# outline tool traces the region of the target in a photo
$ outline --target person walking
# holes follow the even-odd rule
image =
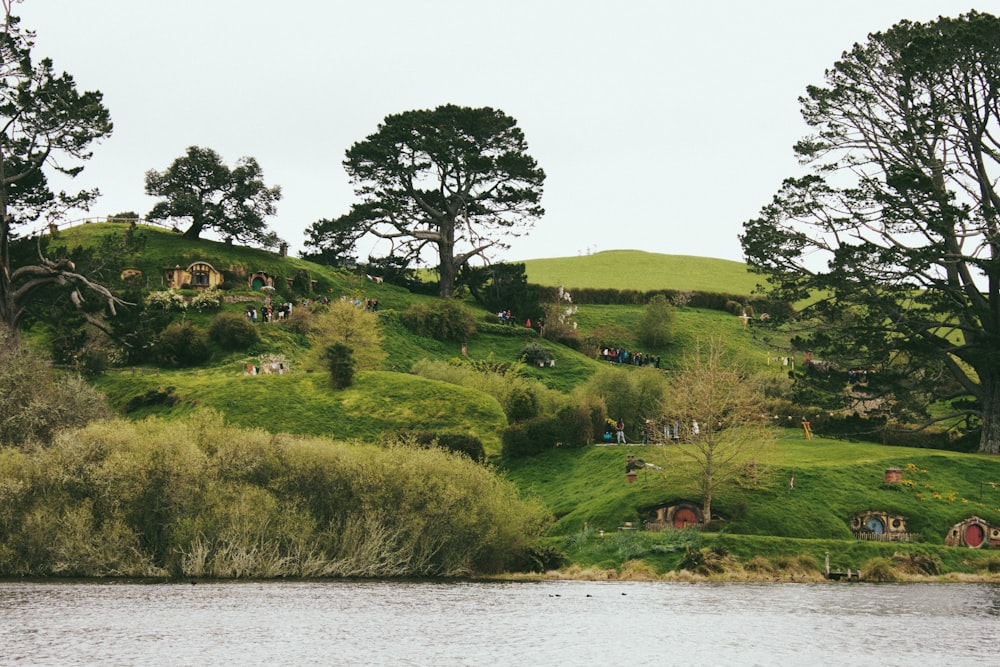
[[[625,426],[623,419],[619,418],[616,423],[617,439],[617,444],[627,444],[626,441],[624,432]]]

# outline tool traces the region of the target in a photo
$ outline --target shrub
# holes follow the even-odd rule
[[[147,308],[158,309],[169,311],[183,311],[187,309],[188,303],[184,296],[177,289],[171,289],[162,291],[152,292],[147,295],[145,299],[145,304]]]
[[[638,325],[638,340],[644,345],[658,350],[669,341],[672,323],[674,318],[673,313],[673,308],[663,294],[657,294],[650,299],[645,308],[641,319]]]
[[[402,313],[401,319],[404,325],[415,334],[429,337],[442,341],[465,342],[476,330],[475,316],[458,302],[450,299],[442,299],[429,303],[414,303]]]
[[[534,447],[533,444],[529,438],[526,426],[522,423],[512,425],[505,429],[501,437],[502,443],[501,453],[504,458],[517,458],[531,455],[539,453],[543,449]]]
[[[103,395],[77,376],[61,374],[53,368],[50,362],[15,342],[0,327],[0,432],[0,446],[16,446],[34,442],[46,443],[56,431],[65,428],[82,426],[93,420],[106,418],[110,414]]]
[[[154,356],[157,362],[166,366],[181,367],[201,364],[209,359],[211,354],[206,332],[188,321],[169,324],[160,334],[156,343],[154,351]]]
[[[311,309],[302,307],[298,307],[293,309],[291,313],[285,320],[285,325],[288,330],[303,336],[308,336],[313,332],[315,324],[315,315]]]
[[[231,313],[224,313],[217,316],[210,325],[208,333],[210,339],[223,348],[229,350],[245,350],[261,340],[255,326],[248,321],[244,316]]]
[[[312,293],[312,277],[310,272],[305,269],[298,269],[294,275],[292,281],[292,289],[296,294],[307,295]]]
[[[199,311],[216,309],[220,308],[223,302],[223,295],[217,288],[213,287],[207,290],[200,291],[191,299],[189,306]]]
[[[391,443],[412,443],[423,448],[428,448],[432,446],[437,446],[445,450],[462,454],[477,462],[485,461],[486,456],[483,444],[477,437],[461,433],[444,433],[438,434],[427,431],[401,431],[387,436],[386,440]]]
[[[531,342],[524,346],[519,354],[519,360],[531,365],[547,365],[553,358],[552,352],[548,348],[541,344],[536,342]]]
[[[382,349],[383,334],[380,329],[378,313],[371,312],[346,301],[333,301],[328,306],[318,309],[309,327],[312,333],[312,350],[306,363],[313,363],[326,368],[329,360],[325,355],[330,345],[341,344],[350,349],[353,356],[355,370],[372,370],[378,368],[387,355]],[[293,315],[298,311],[303,308],[294,308]]]
[[[331,376],[331,384],[336,390],[352,385],[355,369],[355,362],[352,349],[342,343],[334,343],[326,346],[323,357],[327,362],[327,366]]]

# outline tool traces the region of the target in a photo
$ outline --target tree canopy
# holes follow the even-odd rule
[[[307,230],[308,244],[318,248],[333,244],[342,247],[346,238],[358,239],[367,233],[392,242],[391,254],[418,258],[428,246],[437,252],[441,296],[452,296],[458,270],[475,257],[487,258],[492,250],[506,247],[505,240],[528,229],[543,212],[540,203],[545,174],[529,154],[523,133],[514,119],[497,109],[444,105],[432,110],[414,110],[386,117],[374,134],[348,148],[344,165],[361,200],[348,213],[334,221],[321,221]]]
[[[253,157],[240,158],[233,169],[225,165],[218,153],[211,149],[192,145],[163,172],[151,170],[146,173],[145,194],[165,198],[156,203],[147,217],[154,220],[185,219],[191,222],[184,234],[186,238],[197,239],[205,229],[213,229],[221,234],[245,243],[253,243],[268,248],[277,246],[280,239],[272,232],[268,232],[265,218],[276,213],[275,203],[281,199],[280,186],[268,187],[264,184],[262,170]]]
[[[21,26],[19,18],[11,15],[12,0],[3,0],[4,21],[0,35],[0,323],[11,329],[13,341],[25,309],[43,288],[55,285],[66,289],[72,302],[82,309],[85,294],[96,295],[113,311],[118,300],[104,287],[81,275],[70,260],[49,260],[38,251],[38,262],[13,264],[10,245],[17,236],[16,227],[44,219],[53,222],[71,208],[86,208],[99,192],[93,190],[70,193],[52,191],[45,171],[50,170],[72,177],[80,173],[83,162],[91,157],[91,144],[112,134],[112,123],[99,91],[79,92],[70,74],[56,72],[50,59],[33,60],[34,34]],[[99,325],[98,320],[85,313],[87,319]]]
[[[934,420],[964,420],[981,429],[980,451],[1000,453],[1000,236],[998,226],[1000,159],[1000,19],[972,11],[964,16],[923,23],[904,21],[855,45],[825,73],[825,85],[810,86],[800,101],[803,117],[815,131],[797,143],[794,151],[809,169],[807,175],[787,179],[759,217],[745,223],[741,240],[749,265],[769,277],[770,289],[781,299],[794,300],[811,295],[815,301],[801,312],[820,326],[801,343],[840,369],[864,369],[869,382],[856,387],[851,395],[898,415]],[[951,410],[928,412],[929,405],[950,406]]]

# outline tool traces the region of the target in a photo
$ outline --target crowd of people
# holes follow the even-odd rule
[[[640,352],[634,352],[623,348],[607,346],[600,346],[599,351],[599,358],[603,361],[614,363],[637,366],[653,366],[660,369],[661,357],[658,355],[653,355]]]

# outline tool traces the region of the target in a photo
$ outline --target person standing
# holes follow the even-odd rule
[[[627,444],[626,441],[624,431],[625,425],[623,419],[619,417],[616,423],[617,439],[617,444]]]

